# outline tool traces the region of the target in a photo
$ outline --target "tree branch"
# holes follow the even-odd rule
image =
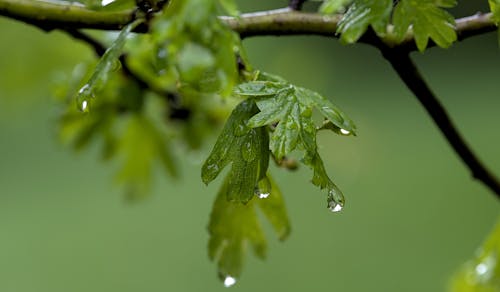
[[[110,12],[88,10],[84,6],[72,4],[64,5],[40,1],[24,0],[0,0],[0,15],[26,22],[45,29],[68,28],[79,29],[86,28],[106,30],[119,30],[136,17],[134,11]],[[278,35],[316,35],[332,37],[336,37],[337,27],[342,15],[323,15],[315,13],[306,13],[294,11],[288,7],[287,8],[262,12],[243,14],[239,18],[227,17],[219,18],[232,29],[243,37]],[[493,31],[497,29],[490,12],[486,14],[478,14],[456,20],[456,30],[459,40]],[[389,47],[404,47],[408,50],[416,50],[413,34],[409,32],[402,43],[396,43],[394,34],[390,33],[381,40]],[[373,45],[373,38],[364,37],[359,41]],[[147,32],[147,24],[137,27],[136,32]],[[430,46],[434,45],[431,41]]]
[[[49,2],[28,0],[0,0],[0,15],[8,17],[32,24],[36,23],[39,26],[45,29],[50,28],[54,29],[57,28],[87,28],[107,30],[118,30],[133,20],[135,16],[134,11],[113,12],[97,11],[86,9],[83,5],[75,4],[58,4]]]
[[[447,140],[450,145],[469,169],[473,177],[480,181],[486,186],[500,199],[500,183],[497,179],[479,160],[464,140],[451,120],[445,109],[426,83],[415,65],[411,59],[408,52],[401,49],[381,48],[383,55],[389,62],[406,85],[414,94],[426,110]]]

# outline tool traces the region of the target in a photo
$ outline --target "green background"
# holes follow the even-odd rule
[[[261,37],[244,41],[254,67],[281,75],[300,85],[314,89],[329,97],[355,120],[359,129],[359,137],[342,137],[322,132],[318,139],[327,169],[346,195],[347,205],[343,212],[335,215],[326,209],[325,194],[309,184],[310,174],[304,167],[295,173],[272,169],[283,191],[292,223],[292,235],[285,243],[277,242],[269,228],[269,255],[265,263],[249,256],[243,276],[231,290],[244,291],[441,291],[446,289],[450,276],[475,251],[494,224],[499,213],[497,200],[485,187],[474,181],[416,100],[408,91],[376,50],[365,45],[341,46],[335,38],[305,37]],[[208,153],[209,145],[200,153],[185,153],[179,160],[184,175],[176,182],[158,173],[152,197],[140,202],[128,203],[113,182],[114,166],[99,161],[96,149],[76,154],[56,141],[56,121],[60,108],[51,96],[54,81],[71,71],[74,65],[92,57],[92,52],[87,47],[58,32],[47,33],[14,21],[0,19],[0,291],[30,292],[129,291],[217,291],[225,289],[217,278],[215,265],[209,261],[206,252],[208,218],[218,182],[205,188],[199,176],[201,163]],[[496,34],[489,34],[458,43],[448,50],[434,49],[413,56],[429,83],[448,109],[459,128],[483,161],[496,173],[500,175],[500,146],[498,85],[500,62]],[[241,4],[244,11],[279,7],[284,1],[262,1],[252,4]],[[470,5],[457,15],[464,15],[486,6]]]

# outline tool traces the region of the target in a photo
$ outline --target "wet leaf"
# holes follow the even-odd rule
[[[384,35],[388,24],[393,3],[392,0],[354,0],[352,4],[351,4],[339,23],[337,33],[341,34],[340,40],[346,43],[354,43],[365,33],[370,25],[378,35]]]
[[[445,48],[449,47],[452,43],[456,41],[457,37],[454,27],[455,23],[454,17],[449,13],[440,7],[447,8],[457,5],[455,0],[422,0],[417,2],[413,0],[400,0],[395,8],[393,17],[394,31],[397,37],[402,40],[411,25],[415,40],[419,51],[423,52],[427,46],[429,39],[431,39],[439,46]]]
[[[280,160],[289,155],[296,149],[300,149],[304,154],[301,161],[313,170],[313,176],[312,183],[322,189],[327,188],[334,196],[343,207],[344,200],[341,192],[328,176],[320,156],[317,150],[316,137],[317,130],[313,120],[312,113],[313,109],[317,109],[326,119],[336,127],[348,133],[355,134],[356,128],[353,122],[338,108],[325,98],[317,93],[307,89],[296,86],[286,82],[258,81],[252,81],[237,86],[235,90],[239,95],[254,99],[260,111],[248,120],[248,126],[252,128],[267,126],[273,126],[275,130],[271,132],[270,149],[276,159]],[[255,93],[266,92],[262,96]]]
[[[202,167],[202,181],[207,184],[214,180],[227,165],[231,163],[231,168],[229,173],[227,199],[231,201],[235,201],[246,203],[252,199],[257,182],[260,180],[267,170],[269,157],[268,143],[268,135],[266,129],[262,127],[251,128],[247,126],[248,119],[255,114],[258,110],[254,102],[250,100],[246,100],[242,102],[233,110],[216,142],[212,151]]]

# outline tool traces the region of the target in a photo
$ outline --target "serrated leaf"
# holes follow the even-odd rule
[[[394,31],[398,39],[402,40],[410,27],[412,28],[416,44],[419,51],[423,52],[427,46],[429,39],[431,39],[439,46],[445,48],[449,47],[452,43],[456,41],[457,37],[454,27],[455,21],[452,15],[439,7],[451,7],[457,2],[453,1],[420,0],[422,1],[406,0],[400,0],[395,9],[393,17]]]
[[[227,165],[231,162],[231,169],[229,173],[227,199],[231,201],[235,201],[246,203],[252,199],[257,182],[262,178],[262,174],[266,172],[268,166],[269,154],[268,145],[269,141],[266,129],[262,127],[258,128],[251,128],[246,125],[249,118],[255,114],[258,110],[255,104],[252,100],[246,100],[242,102],[233,110],[215,144],[213,149],[202,167],[202,172],[201,174],[203,182],[207,184],[214,180]]]
[[[330,14],[335,13],[347,6],[352,0],[326,0],[320,5],[319,10],[320,12],[326,14]]]
[[[302,161],[314,171],[312,183],[322,189],[326,187],[339,204],[343,206],[343,195],[327,175],[322,161],[317,151],[316,136],[316,129],[312,115],[313,108],[317,109],[327,120],[343,129],[348,133],[354,134],[356,130],[353,122],[335,106],[325,98],[315,92],[284,82],[258,81],[252,81],[237,87],[239,94],[245,96],[244,89],[259,86],[259,92],[269,92],[274,91],[275,95],[264,95],[255,97],[254,91],[250,91],[248,96],[254,98],[260,111],[249,120],[247,125],[251,127],[274,126],[275,130],[271,133],[270,150],[279,161],[299,147],[304,153]]]
[[[365,33],[370,25],[378,35],[383,35],[386,33],[386,28],[389,22],[390,14],[392,10],[392,0],[354,0],[353,2],[344,15],[339,23],[337,33],[341,34],[341,40],[345,43],[354,43]]]
[[[229,175],[222,185],[213,206],[208,229],[210,235],[208,247],[208,252],[210,259],[217,262],[219,276],[223,280],[227,277],[239,278],[243,267],[244,258],[248,247],[252,248],[256,256],[262,259],[265,258],[267,246],[266,239],[256,212],[259,208],[271,224],[280,239],[283,240],[287,237],[290,231],[290,226],[283,199],[281,193],[271,179],[271,191],[269,196],[265,199],[258,199],[250,201],[248,204],[244,205],[237,202],[231,202],[226,199],[230,190]]]

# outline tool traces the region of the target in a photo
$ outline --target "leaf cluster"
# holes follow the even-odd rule
[[[354,43],[365,34],[370,26],[379,37],[389,37],[392,33],[395,38],[396,42],[402,42],[408,35],[413,35],[418,49],[423,52],[426,48],[430,39],[439,46],[445,48],[449,47],[452,43],[456,41],[457,37],[454,27],[455,21],[452,15],[442,8],[449,8],[453,7],[457,4],[456,0],[397,0],[395,6],[392,0],[355,0],[351,1],[331,0],[326,0],[320,8],[323,13],[333,13],[338,11],[348,3],[352,2],[343,16],[338,27],[337,33],[341,34],[340,39],[345,43]]]

